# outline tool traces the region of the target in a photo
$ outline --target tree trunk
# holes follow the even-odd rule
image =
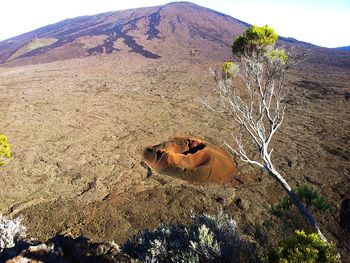
[[[271,176],[274,177],[286,192],[298,209],[299,211],[309,224],[318,234],[324,242],[329,243],[328,241],[322,233],[317,225],[316,221],[312,215],[300,200],[299,198],[291,188],[284,178],[283,177],[278,171],[274,169],[272,165],[270,167],[265,167]]]

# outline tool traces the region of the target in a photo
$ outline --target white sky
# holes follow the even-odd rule
[[[326,47],[331,47],[346,46],[350,45],[350,0],[192,0],[191,2],[219,11],[251,24],[262,25],[267,24],[275,29],[278,34],[287,37],[292,37],[297,39],[303,41]],[[44,0],[5,0],[1,3],[0,24],[0,41],[67,18],[72,18],[77,16],[97,14],[102,12],[113,11],[131,8],[164,4],[172,1],[170,0],[130,0],[126,1],[116,0],[58,0],[54,1]]]

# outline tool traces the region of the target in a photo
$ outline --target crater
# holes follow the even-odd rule
[[[146,163],[152,168],[158,172],[164,174],[190,182],[197,183],[212,183],[237,184],[235,177],[238,171],[236,164],[226,152],[221,148],[211,143],[199,139],[188,137],[175,137],[175,138],[157,145],[146,147],[143,151],[143,157]]]

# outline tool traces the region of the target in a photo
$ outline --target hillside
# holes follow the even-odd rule
[[[350,46],[345,46],[341,47],[338,47],[335,49],[340,50],[346,50],[346,51],[350,50]]]
[[[141,58],[170,60],[176,63],[180,61],[199,62],[228,60],[231,56],[230,47],[232,43],[232,39],[244,32],[250,25],[244,22],[219,12],[187,2],[174,2],[167,5],[110,12],[89,16],[85,16],[69,19],[50,25],[41,28],[4,41],[0,42],[0,65],[7,66],[44,63],[68,59],[100,55],[117,54],[125,55],[129,53],[139,54]],[[292,38],[280,37],[279,44],[289,47],[295,47],[310,50],[313,62],[350,67],[350,55],[341,53],[345,49],[330,49],[318,47]]]
[[[162,6],[111,12],[90,16],[79,17],[62,21],[58,23],[43,27],[33,31],[5,41],[0,42],[0,64],[16,59],[21,63],[40,63],[72,58],[82,57],[100,54],[109,54],[115,52],[135,52],[146,58],[155,59],[162,57],[168,59],[175,56],[179,59],[183,59],[193,54],[202,59],[222,58],[229,55],[229,52],[223,53],[223,47],[229,47],[233,37],[242,33],[249,25],[243,22],[212,10],[201,7],[191,3],[179,2]],[[25,48],[34,41],[45,43],[31,48]]]

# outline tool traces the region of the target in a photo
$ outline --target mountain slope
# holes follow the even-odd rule
[[[71,58],[125,51],[137,53],[146,58],[155,59],[177,55],[180,59],[189,55],[201,56],[206,59],[229,56],[230,49],[226,48],[226,54],[221,47],[229,47],[232,42],[232,37],[242,33],[250,25],[218,12],[187,2],[178,2],[161,6],[133,9],[68,19],[55,24],[49,25],[13,38],[0,42],[0,64],[16,59],[24,62],[31,58],[36,62],[46,62]],[[34,41],[44,43],[31,49],[25,48]]]
[[[344,50],[349,51],[350,50],[350,46],[345,46],[341,47],[338,47],[335,49],[340,50]]]
[[[231,58],[231,45],[234,37],[243,33],[250,25],[227,15],[189,2],[174,2],[166,5],[109,12],[90,16],[85,16],[64,20],[0,42],[0,64],[8,66],[30,64],[38,64],[74,58],[79,58],[105,54],[114,54],[124,56],[132,55],[142,59],[161,59],[177,63],[181,61],[197,62],[222,61]],[[317,63],[350,68],[349,54],[344,54],[344,50],[331,49],[319,47],[292,38],[280,37],[278,42],[287,46],[300,46],[312,52],[312,62]]]

